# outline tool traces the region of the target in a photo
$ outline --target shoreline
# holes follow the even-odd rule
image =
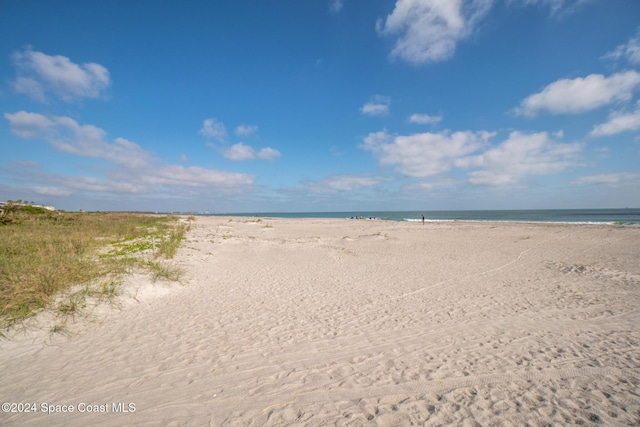
[[[559,225],[598,226],[629,227],[640,227],[640,223],[629,223],[612,221],[608,222],[602,222],[596,221],[592,222],[580,221],[556,221],[514,220],[449,219],[429,219],[425,218],[424,224],[453,223],[469,223],[492,224],[508,224],[539,225]],[[190,216],[206,218],[223,218],[232,219],[240,221],[248,219],[277,220],[334,220],[338,221],[342,220],[351,221],[377,221],[395,223],[421,223],[422,219],[413,219],[409,218],[405,219],[371,218],[353,218],[347,217],[343,218],[331,217],[298,217],[292,218],[288,217],[268,216],[254,215],[256,216],[244,216],[220,214],[211,215],[209,214],[192,214],[194,215],[179,214],[178,217],[182,218],[186,218]]]
[[[255,218],[259,217],[292,219],[301,218],[352,219],[373,219],[395,221],[420,221],[423,214],[427,221],[468,221],[546,223],[569,223],[628,225],[640,225],[640,209],[623,208],[625,209],[572,209],[530,210],[496,210],[428,211],[354,211],[332,212],[298,212],[294,213],[280,212],[224,213],[214,213],[198,214],[198,216],[244,217]]]
[[[46,402],[48,405],[134,403],[135,413],[0,413],[2,425],[42,425],[45,422],[68,425],[167,424],[284,425],[293,423],[312,426],[324,423],[381,426],[414,424],[635,424],[640,421],[640,229],[613,225],[549,224],[549,223],[428,222],[424,225],[396,221],[348,221],[344,219],[197,216],[185,243],[176,256],[176,265],[186,270],[182,285],[152,285],[147,295],[125,305],[122,310],[109,310],[99,321],[69,337],[57,336],[47,343],[16,339],[14,342],[0,341],[0,368],[5,374],[0,397],[7,402]],[[153,293],[153,286],[165,287],[164,292]],[[142,286],[140,276],[131,285]]]

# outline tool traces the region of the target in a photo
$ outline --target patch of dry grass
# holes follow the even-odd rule
[[[170,259],[174,256],[189,226],[178,223],[175,217],[122,213],[69,213],[51,212],[28,206],[9,206],[0,218],[0,330],[31,316],[39,309],[49,306],[57,295],[79,285],[96,284],[102,278],[111,278],[108,283],[114,283],[114,278],[130,272],[135,268],[148,268],[155,275],[162,264],[158,262],[149,263],[148,258]],[[74,313],[82,302],[76,298],[60,304],[60,313]],[[179,279],[179,272],[171,273],[169,267],[161,267],[166,270],[160,277]],[[115,289],[109,289],[109,293],[116,293]]]

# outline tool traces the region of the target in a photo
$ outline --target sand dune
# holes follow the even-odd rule
[[[187,272],[181,285],[149,284],[144,277],[132,277],[127,289],[137,289],[137,301],[126,296],[122,309],[97,312],[95,320],[79,319],[75,334],[69,337],[32,333],[0,342],[0,401],[39,404],[36,413],[0,413],[1,425],[222,425],[275,426],[289,425],[390,426],[421,425],[640,425],[640,228],[608,226],[488,223],[405,223],[384,221],[222,218],[199,218],[175,261]],[[42,414],[41,403],[73,406],[74,413]],[[110,412],[91,413],[81,403],[98,410],[104,405]],[[115,412],[131,402],[135,411]]]

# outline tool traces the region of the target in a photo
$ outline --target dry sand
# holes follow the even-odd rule
[[[609,226],[447,222],[426,224],[379,221],[227,218],[199,218],[175,261],[187,272],[180,285],[134,283],[138,299],[102,313],[99,321],[78,320],[84,327],[70,337],[31,333],[0,342],[0,402],[38,403],[38,413],[0,413],[1,425],[235,425],[268,426],[298,425],[383,426],[432,425],[640,425],[640,228]],[[73,406],[75,413],[42,414],[42,403]],[[88,413],[84,405],[105,405],[109,413]],[[114,413],[118,403],[135,405],[135,412]]]

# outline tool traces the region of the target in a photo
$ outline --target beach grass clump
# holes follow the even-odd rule
[[[100,302],[107,302],[113,305],[117,305],[116,301],[116,297],[120,295],[120,282],[116,280],[104,281],[98,283],[88,283],[78,287],[64,291],[56,296],[53,307],[59,317],[74,317],[77,315],[84,315],[86,312],[86,308],[94,305]]]
[[[85,297],[102,295],[103,299],[111,300],[116,293],[118,280],[103,280],[129,273],[135,268],[150,268],[144,257],[170,259],[174,256],[187,230],[187,226],[178,222],[176,217],[123,213],[67,213],[47,210],[36,206],[9,205],[5,206],[0,217],[0,330],[31,316],[38,310],[49,306],[57,296],[75,287],[85,286],[84,295],[74,294],[58,305],[58,311],[63,314],[77,313],[83,306]],[[105,286],[98,286],[102,278]]]
[[[162,263],[154,261],[147,261],[145,264],[146,266],[152,274],[152,277],[154,281],[160,280],[177,281],[181,279],[183,272],[181,269]]]
[[[163,237],[160,242],[158,246],[157,252],[157,256],[167,259],[173,258],[183,239],[188,229],[188,226],[184,224],[179,224],[175,227],[169,231],[168,235]]]
[[[78,293],[71,294],[66,300],[61,302],[57,307],[58,312],[65,316],[72,316],[82,311],[86,306],[86,300],[82,293],[76,292]]]

